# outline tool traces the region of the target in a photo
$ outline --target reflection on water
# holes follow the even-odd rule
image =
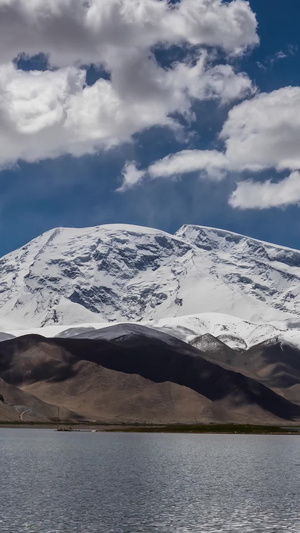
[[[1,488],[0,533],[34,532],[38,533],[71,532],[123,533],[230,532],[248,533],[257,532],[300,532],[300,438],[296,436],[274,436],[135,434],[67,433],[34,429],[0,429],[0,447],[1,453],[0,472]]]

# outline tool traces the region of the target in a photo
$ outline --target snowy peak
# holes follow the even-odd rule
[[[174,235],[155,229],[126,225],[106,225],[89,228],[59,228],[46,232],[18,250],[7,255],[0,260],[0,321],[27,326],[36,327],[53,324],[71,324],[93,322],[157,320],[199,313],[215,312],[233,315],[248,320],[265,320],[300,317],[300,252],[266,243],[226,231],[198,226],[184,226]]]
[[[200,248],[210,250],[215,250],[227,252],[233,251],[236,254],[243,254],[247,256],[254,252],[257,257],[271,261],[276,261],[284,263],[289,266],[293,266],[300,267],[300,251],[286,247],[269,243],[240,234],[224,230],[202,226],[190,225],[184,225],[177,231],[175,235]]]
[[[82,229],[68,228],[58,228],[42,235],[17,251],[7,255],[0,261],[1,281],[1,312],[5,311],[5,316],[12,316],[18,320],[28,319],[28,325],[34,318],[34,326],[52,323],[67,323],[103,320],[140,319],[172,295],[176,265],[191,249],[190,245],[162,231],[142,227],[113,225]],[[39,325],[35,322],[39,317]]]

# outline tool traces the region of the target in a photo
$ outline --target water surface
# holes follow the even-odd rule
[[[228,532],[250,533],[255,532],[300,532],[300,436],[270,436],[108,433],[68,433],[37,429],[0,429],[0,472],[1,488],[0,511],[0,533],[36,532],[53,533],[59,532],[104,533],[199,532],[203,533]]]

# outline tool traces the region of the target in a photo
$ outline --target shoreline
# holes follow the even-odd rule
[[[95,423],[74,423],[64,422],[60,423],[50,422],[43,423],[21,422],[0,422],[0,429],[10,428],[19,429],[51,429],[64,432],[99,432],[103,433],[112,432],[137,433],[170,433],[211,434],[240,434],[249,435],[253,434],[262,435],[300,435],[300,426],[291,426],[287,425],[277,426],[271,425],[225,424],[195,424],[191,425],[181,424],[171,424],[167,425],[153,424],[117,424]]]

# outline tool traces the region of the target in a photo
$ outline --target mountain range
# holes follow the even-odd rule
[[[0,421],[46,422],[55,421],[95,422],[108,424],[133,423],[169,424],[174,423],[196,424],[207,423],[300,424],[300,361],[299,350],[290,351],[289,347],[284,348],[286,353],[281,357],[282,346],[269,346],[261,345],[252,349],[252,353],[237,353],[211,336],[200,339],[204,352],[167,334],[144,326],[127,324],[107,327],[94,332],[88,338],[84,333],[72,336],[49,338],[36,335],[28,335],[0,342]]]
[[[134,423],[201,423],[205,422],[300,423],[300,251],[266,243],[227,231],[197,226],[183,226],[174,236],[156,229],[119,225],[111,225],[85,229],[59,228],[45,233],[21,248],[3,257],[0,262],[0,421],[38,421],[61,420]]]

